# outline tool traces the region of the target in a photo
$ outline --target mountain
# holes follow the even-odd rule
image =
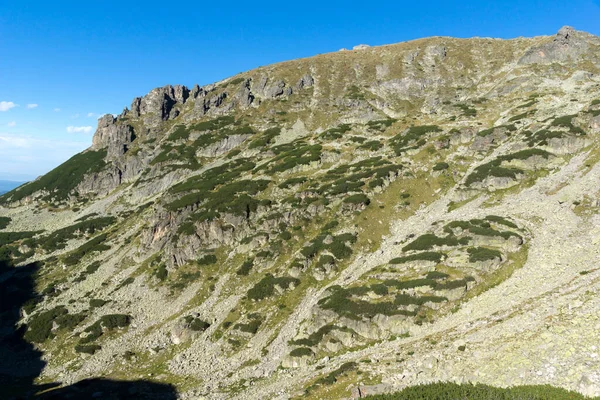
[[[598,341],[600,206],[598,183],[600,179],[600,38],[565,26],[554,36],[505,40],[486,38],[460,39],[438,37],[327,54],[261,67],[204,87],[165,86],[136,99],[119,115],[101,117],[91,147],[42,177],[0,197],[1,281],[10,301],[2,332],[28,351],[13,347],[0,365],[0,376],[18,375],[28,383],[13,384],[14,390],[61,381],[62,390],[81,388],[88,378],[147,381],[186,399],[356,398],[431,382],[476,382],[492,386],[555,385],[514,390],[541,390],[543,398],[580,398],[562,389],[600,396]],[[141,390],[151,399],[154,389],[134,386],[129,394]]]
[[[26,182],[21,182],[4,180],[0,180],[0,195],[12,190],[19,186],[20,186]]]

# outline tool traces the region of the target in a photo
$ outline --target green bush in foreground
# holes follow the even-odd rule
[[[372,400],[421,400],[425,399],[430,400],[483,400],[583,400],[587,398],[578,393],[559,388],[553,387],[549,385],[527,386],[517,386],[509,388],[499,388],[482,384],[434,383],[409,387],[397,393],[380,395],[368,396],[366,398]]]

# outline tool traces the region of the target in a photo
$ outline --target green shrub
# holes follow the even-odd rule
[[[93,354],[101,349],[101,346],[95,344],[87,345],[83,344],[79,344],[75,346],[75,351],[78,353],[84,353],[93,355]]]
[[[0,246],[5,246],[13,243],[20,240],[32,238],[34,236],[40,233],[41,231],[24,231],[20,232],[0,232]]]
[[[345,327],[341,327],[329,324],[322,327],[318,330],[310,335],[306,338],[295,340],[290,341],[291,345],[311,347],[316,346],[322,341],[324,336],[335,330],[349,332],[353,330]]]
[[[286,230],[280,233],[281,240],[282,239],[286,241],[290,240],[292,238],[292,234],[288,231]]]
[[[433,171],[440,171],[445,170],[449,168],[449,164],[445,162],[440,162],[436,164],[435,164],[433,168]]]
[[[515,386],[507,388],[498,388],[482,384],[475,384],[469,383],[459,384],[447,382],[439,382],[408,387],[399,392],[392,394],[375,395],[366,397],[366,399],[373,400],[419,400],[423,399],[432,400],[464,399],[473,400],[584,400],[587,398],[578,393],[560,388],[556,388],[549,385],[529,386]]]
[[[343,134],[351,130],[351,126],[348,124],[342,124],[337,127],[328,129],[321,134],[321,137],[328,140],[334,140],[342,137]]]
[[[239,323],[234,326],[234,328],[243,332],[253,334],[257,333],[262,323],[262,317],[258,314],[251,314],[247,317],[249,317],[249,321],[247,324],[243,324]]]
[[[131,316],[123,314],[109,314],[103,316],[99,319],[93,324],[84,329],[84,333],[85,332],[89,334],[85,337],[81,338],[79,342],[81,344],[86,344],[92,342],[101,337],[104,333],[104,329],[108,330],[108,331],[129,326],[131,322]]]
[[[317,380],[314,385],[318,386],[319,385],[331,385],[335,383],[341,377],[347,374],[352,371],[356,370],[358,366],[356,362],[349,362],[343,364],[337,369],[333,371],[326,376]]]
[[[281,133],[281,128],[277,127],[268,129],[262,133],[259,137],[255,139],[249,144],[248,148],[251,149],[264,147],[272,143],[274,138]]]
[[[425,144],[423,137],[428,134],[442,131],[437,125],[424,125],[422,126],[412,126],[405,132],[397,135],[390,139],[390,143],[396,154],[399,155],[408,150],[413,148],[417,148]]]
[[[489,221],[504,225],[511,228],[517,229],[518,227],[517,225],[505,218],[500,216],[491,215],[487,215],[485,219]]]
[[[472,247],[467,249],[469,256],[469,262],[475,262],[492,260],[497,259],[502,259],[502,254],[499,250],[490,249],[482,247]]]
[[[379,150],[383,147],[383,143],[377,140],[372,140],[374,141],[368,141],[357,148],[362,149],[373,151],[375,151]]]
[[[449,277],[449,275],[445,273],[437,271],[431,271],[427,273],[426,278],[426,279],[431,280],[445,279]]]
[[[163,281],[167,279],[168,275],[168,271],[165,264],[163,263],[161,263],[156,269],[154,275],[161,281]]]
[[[314,356],[314,352],[310,348],[306,347],[302,347],[294,349],[290,352],[290,356],[295,357],[297,357]]]
[[[186,315],[185,320],[189,326],[192,331],[201,332],[203,332],[210,327],[209,323],[198,318],[191,316],[187,316]]]
[[[380,120],[376,120],[367,122],[367,127],[372,130],[376,130],[383,131],[390,127],[392,125],[397,121],[396,119],[388,118],[389,119]]]
[[[277,285],[283,289],[288,289],[292,285],[297,286],[300,282],[298,279],[290,277],[281,277],[275,278],[272,274],[268,274],[252,288],[248,290],[247,295],[249,299],[258,301],[264,299],[273,295],[275,291],[275,285]]]
[[[210,265],[215,264],[217,263],[217,259],[216,255],[212,254],[206,254],[197,260],[197,263],[200,265]]]
[[[33,315],[28,322],[27,327],[24,337],[27,341],[35,343],[42,343],[48,339],[54,337],[52,330],[54,324],[58,325],[58,329],[72,329],[85,319],[86,315],[84,313],[76,314],[69,314],[65,306],[60,305],[50,310],[44,311],[38,314]]]
[[[46,251],[51,252],[65,247],[67,241],[77,237],[78,235],[87,234],[93,234],[97,231],[101,230],[113,224],[118,220],[114,217],[111,216],[107,217],[103,217],[82,221],[75,224],[55,231],[46,237],[38,239],[39,245]],[[101,243],[93,242],[87,245],[93,247]]]
[[[251,260],[246,260],[236,272],[237,275],[243,276],[247,276],[250,272],[252,268],[254,263],[254,259],[249,259]]]
[[[389,261],[390,264],[400,264],[409,262],[414,261],[430,261],[438,263],[445,257],[445,254],[440,252],[423,252],[407,256],[395,258]]]
[[[585,132],[580,128],[573,125],[572,120],[577,115],[566,115],[568,116],[563,116],[555,119],[550,126],[555,127],[561,127],[568,128],[570,133],[576,134],[579,135],[585,135]]]
[[[81,246],[75,250],[71,252],[63,259],[64,263],[68,266],[74,265],[79,263],[84,256],[91,253],[104,251],[110,249],[109,245],[104,244],[107,238],[107,234],[101,234],[96,237],[85,243]]]
[[[424,250],[428,250],[436,246],[457,246],[461,244],[457,238],[452,236],[444,237],[439,237],[434,234],[424,234],[402,248],[402,251],[418,250],[420,251]]]
[[[278,186],[279,188],[284,189],[291,187],[289,186],[299,185],[304,183],[308,180],[307,179],[306,177],[296,177],[294,178],[290,178],[285,181],[279,185]]]
[[[89,302],[91,308],[98,308],[103,306],[109,302],[109,301],[101,299],[91,299]]]
[[[2,230],[6,228],[9,224],[11,222],[11,218],[7,217],[0,217],[0,230]]]
[[[505,129],[510,132],[514,132],[516,129],[515,125],[510,124],[512,125],[502,125],[483,130],[479,132],[478,131],[478,136],[483,137],[489,136],[495,132],[495,130],[504,128]]]
[[[477,115],[477,110],[474,108],[473,108],[466,104],[460,103],[454,105],[462,110],[462,115],[468,117],[473,117]]]

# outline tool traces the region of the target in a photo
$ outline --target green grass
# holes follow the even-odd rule
[[[72,194],[76,194],[75,189],[82,180],[86,174],[96,173],[101,171],[105,166],[106,149],[97,151],[88,151],[75,155],[67,161],[38,179],[22,186],[0,197],[0,202],[17,201],[21,200],[42,190],[51,192],[43,198],[46,200],[65,200]]]
[[[344,203],[357,205],[358,204],[370,205],[370,201],[366,194],[360,193],[361,194],[356,194],[349,196],[344,199]]]
[[[518,386],[507,388],[499,388],[482,384],[474,384],[470,383],[460,384],[445,382],[439,382],[414,386],[406,388],[399,392],[391,394],[368,396],[366,398],[372,400],[452,400],[456,399],[481,400],[583,400],[588,399],[576,392],[550,386],[551,385],[525,386]]]

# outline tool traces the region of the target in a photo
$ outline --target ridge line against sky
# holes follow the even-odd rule
[[[64,1],[51,3],[34,0],[26,3],[6,2],[0,6],[0,50],[5,56],[0,61],[0,180],[29,180],[46,172],[89,146],[100,114],[118,113],[135,98],[165,84],[205,85],[260,66],[350,48],[357,44],[382,45],[431,36],[512,38],[522,36],[552,35],[563,25],[600,35],[600,0],[546,1],[449,2],[435,1],[417,3],[382,1],[373,6],[352,7],[348,2],[332,1],[326,3],[307,0],[301,6],[276,2],[233,2],[164,8],[164,3],[152,2],[123,6],[115,1],[85,2]]]

